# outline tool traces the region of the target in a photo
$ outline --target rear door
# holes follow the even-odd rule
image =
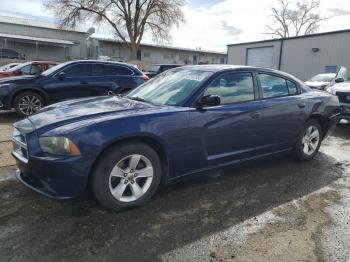
[[[190,125],[192,125],[193,130],[197,130],[197,135],[191,138],[192,143],[201,145],[192,147],[200,152],[194,152],[192,161],[193,165],[198,165],[194,169],[206,166],[213,166],[228,162],[251,157],[259,153],[261,143],[258,136],[260,130],[261,106],[261,101],[256,101],[257,92],[256,85],[252,72],[233,72],[223,73],[210,83],[203,95],[217,95],[221,97],[221,102],[220,106],[208,107],[201,109],[197,109],[190,112]]]
[[[292,80],[280,75],[262,72],[257,74],[257,78],[260,89],[260,94],[263,107],[262,112],[263,117],[261,123],[261,132],[260,136],[262,137],[266,147],[273,151],[281,150],[290,147],[294,143],[299,131],[306,120],[308,116],[308,104],[305,96],[300,91],[298,84]]]

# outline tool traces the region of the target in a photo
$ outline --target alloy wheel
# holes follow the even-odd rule
[[[126,156],[122,159],[115,165],[110,174],[109,181],[109,186],[110,192],[116,200],[123,202],[129,202],[134,201],[140,198],[147,192],[151,185],[153,178],[154,173],[152,164],[150,160],[146,157],[142,155],[138,154],[134,154]]]
[[[311,155],[316,151],[320,141],[320,136],[318,128],[312,125],[311,124],[306,130],[304,135],[302,139],[303,152],[307,155]]]
[[[37,96],[33,95],[27,95],[20,98],[19,103],[19,109],[22,114],[28,116],[34,113],[35,113],[41,109],[42,105],[41,101]]]

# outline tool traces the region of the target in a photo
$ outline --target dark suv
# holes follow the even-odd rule
[[[10,49],[4,48],[0,48],[0,58],[16,59],[23,60],[25,59],[25,56],[22,54],[17,52],[17,51]]]
[[[84,60],[62,63],[47,70],[39,75],[33,76],[25,76],[6,78],[0,80],[0,109],[8,110],[14,107],[19,115],[24,116],[30,115],[36,112],[46,105],[69,99],[92,96],[107,95],[111,93],[119,94],[126,93],[148,80],[148,77],[135,67],[131,65],[121,63]]]

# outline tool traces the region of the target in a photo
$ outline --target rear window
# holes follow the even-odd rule
[[[133,75],[134,72],[130,69],[126,67],[122,66],[113,65],[101,64],[95,64],[93,65],[92,74],[94,76],[112,76],[116,75],[123,76],[128,76]]]

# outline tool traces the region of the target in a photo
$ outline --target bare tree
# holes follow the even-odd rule
[[[271,7],[271,16],[272,16],[274,25],[272,26],[268,25],[266,26],[268,30],[267,34],[280,37],[289,37],[303,35],[307,35],[316,32],[320,25],[320,23],[326,19],[325,17],[321,17],[318,10],[320,3],[319,1],[300,1],[293,5],[291,2],[287,2],[284,0],[278,0],[278,7]]]
[[[181,8],[184,3],[183,0],[45,0],[45,6],[48,10],[52,11],[61,22],[61,27],[75,27],[77,23],[84,22],[87,18],[91,18],[98,23],[105,22],[112,27],[117,37],[123,41],[131,49],[131,59],[135,60],[137,56],[137,50],[146,31],[150,32],[155,40],[167,40],[170,36],[170,29],[174,26],[178,26],[180,22],[184,22],[184,15]]]

